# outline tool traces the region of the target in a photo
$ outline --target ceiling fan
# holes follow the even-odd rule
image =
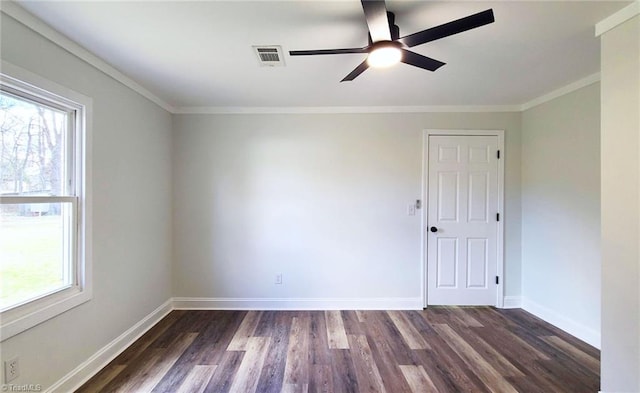
[[[361,0],[369,32],[369,45],[361,48],[356,48],[289,51],[290,56],[344,54],[368,54],[367,59],[359,65],[340,82],[351,81],[370,67],[387,67],[400,62],[434,72],[446,63],[418,54],[407,49],[419,45],[495,22],[492,8],[487,10],[444,24],[402,37],[399,36],[399,29],[395,22],[395,16],[392,12],[388,12],[384,0]]]

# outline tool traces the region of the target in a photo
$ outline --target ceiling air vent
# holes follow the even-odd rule
[[[258,57],[259,64],[262,66],[284,66],[284,58],[282,52],[282,48],[279,46],[253,46],[254,49]]]

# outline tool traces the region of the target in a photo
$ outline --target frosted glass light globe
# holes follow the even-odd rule
[[[390,42],[379,45],[377,48],[374,47],[373,51],[368,54],[367,61],[368,65],[375,68],[384,68],[389,67],[396,64],[401,61],[402,57],[402,53],[400,49],[395,45]]]

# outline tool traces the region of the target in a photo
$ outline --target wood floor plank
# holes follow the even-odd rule
[[[585,366],[592,372],[596,374],[600,371],[600,364],[599,360],[586,353],[572,345],[560,338],[556,336],[547,336],[542,338],[544,340],[573,358],[581,364]]]
[[[492,392],[497,393],[507,392],[508,393],[518,393],[508,381],[502,376],[463,339],[448,325],[444,324],[438,324],[434,327],[436,331],[444,337],[455,352],[473,369],[475,373],[485,384]]]
[[[123,393],[135,391],[141,391],[144,386],[150,392],[162,375],[158,375],[159,364],[166,349],[162,348],[153,348],[146,352],[146,360],[140,365],[126,369],[119,374],[123,379],[115,378],[101,390],[105,392]]]
[[[241,313],[231,313],[218,311],[204,310],[200,310],[198,313],[203,322],[194,324],[189,328],[192,330],[200,330],[199,334],[193,342],[184,352],[176,362],[174,366],[168,371],[154,389],[154,392],[174,392],[181,386],[191,369],[197,365],[217,365],[220,361],[223,352],[231,338],[230,333],[238,328]],[[217,323],[210,323],[213,319]]]
[[[220,364],[228,346],[240,325],[244,317],[243,312],[233,311],[219,311],[217,315],[208,320],[208,325],[197,339],[192,346],[196,350],[200,350],[200,356],[194,356],[195,364],[204,365],[218,365]],[[188,352],[192,351],[190,346]]]
[[[260,327],[256,330],[256,334],[267,336],[271,338],[271,343],[263,368],[258,385],[258,390],[262,393],[280,393],[282,388],[285,367],[287,359],[287,353],[293,313],[287,312],[270,312],[266,315],[263,315],[261,322],[267,317],[271,321],[269,326]],[[324,314],[321,318],[324,319]]]
[[[429,343],[430,339],[437,336],[437,334],[433,328],[432,325],[425,316],[426,314],[424,309],[419,311],[408,311],[404,312],[406,317],[422,337]]]
[[[324,312],[320,311],[311,313],[310,318],[309,356],[309,362],[313,365],[330,365],[331,361],[331,357],[326,330],[326,322]]]
[[[379,372],[381,376],[386,390],[395,393],[411,393],[410,387],[399,371],[398,366],[399,362],[390,343],[390,338],[381,332],[384,328],[379,320],[372,317],[367,317],[367,321],[366,325],[367,336],[374,360],[378,367]],[[411,355],[406,358],[411,360]],[[405,347],[405,345],[400,346]]]
[[[446,341],[437,335],[431,342],[432,350],[415,350],[416,354],[420,357],[421,363],[440,392],[489,393],[489,390],[473,371],[455,351],[448,345]]]
[[[266,356],[268,352],[269,345],[271,340],[270,337],[250,337],[246,343],[246,352],[240,365],[237,371],[234,379],[229,391],[233,393],[251,393],[255,392]]]
[[[503,376],[516,377],[524,376],[524,373],[497,350],[476,334],[476,333],[469,330],[462,329],[457,333],[486,360]]]
[[[438,393],[438,391],[431,379],[425,370],[423,366],[403,365],[399,365],[400,369],[402,373],[407,381],[413,393]]]
[[[176,342],[168,347],[161,355],[161,359],[157,364],[155,368],[155,374],[153,378],[148,378],[137,391],[152,391],[153,389],[164,376],[172,367],[178,359],[193,342],[198,335],[198,333],[186,333]]]
[[[186,311],[182,310],[173,310],[157,324],[150,329],[139,339],[135,342],[125,351],[113,361],[118,364],[130,364],[148,348],[153,343],[157,341],[160,336],[164,335],[166,331],[171,331],[176,322],[185,317]]]
[[[586,375],[570,369],[576,366],[565,356],[559,356],[558,352],[549,350],[552,346],[544,341],[539,335],[548,335],[556,328],[521,310],[501,310],[487,307],[482,314],[478,310],[471,311],[493,328],[491,332],[481,331],[480,336],[487,341],[491,341],[494,346],[501,348],[513,364],[522,364],[521,370],[527,369],[527,378],[507,378],[517,384],[517,388],[525,391],[532,381],[536,383],[539,390],[563,392],[588,391],[597,391],[599,387],[598,375]]]
[[[137,373],[131,375],[126,382],[122,383],[114,391],[123,393],[136,391],[145,392],[151,392],[186,349],[194,340],[198,333],[182,333],[172,342],[165,348],[154,348],[148,362],[143,362]]]
[[[331,366],[328,364],[314,364],[310,366],[310,374],[309,391],[319,393],[334,393],[333,383],[333,379],[331,371]]]
[[[332,359],[332,364],[331,362],[332,370],[333,384],[336,392],[354,393],[359,392],[358,382],[354,365],[350,351],[345,349],[335,349],[331,351]]]
[[[295,386],[308,385],[309,381],[309,365],[308,361],[309,355],[309,345],[310,317],[293,317],[289,339],[283,383],[286,385],[290,384]]]
[[[205,389],[204,393],[227,393],[230,391],[231,385],[244,357],[245,351],[227,351],[223,356],[220,363],[217,367],[209,383]]]
[[[356,335],[362,335],[366,333],[362,327],[362,324],[359,320],[357,315],[355,311],[350,310],[346,310],[341,312],[341,314],[344,326],[345,332],[348,336],[349,334]]]
[[[387,342],[393,354],[392,359],[398,364],[408,365],[415,364],[415,350],[410,349],[405,340],[388,314],[383,311],[372,312],[375,317],[372,316],[368,325],[371,330],[375,332]],[[372,339],[377,342],[377,337]]]
[[[522,310],[500,310],[490,307],[442,307],[416,311],[242,311],[200,310],[172,312],[82,386],[77,392],[172,392],[242,393],[325,392],[388,392],[392,393],[437,392],[488,393],[492,392],[555,393],[594,392],[599,389],[599,351]]]
[[[411,323],[407,320],[405,315],[399,311],[388,311],[387,313],[406,342],[410,349],[429,349],[430,347],[428,344]]]
[[[469,327],[483,327],[483,325],[471,315],[467,313],[468,307],[451,307],[451,310],[454,316],[461,321],[461,323]]]
[[[236,332],[228,346],[226,351],[232,351],[245,350],[249,339],[253,334],[258,324],[261,315],[261,311],[249,311],[244,318],[239,328]]]
[[[326,326],[329,348],[334,349],[349,349],[349,345],[347,339],[345,330],[344,325],[340,311],[332,310],[330,311],[325,311]]]
[[[520,325],[530,329],[535,328],[539,336],[557,336],[567,342],[586,353],[597,359],[600,359],[600,352],[594,347],[585,342],[580,340],[575,337],[556,327],[527,312],[520,312],[523,310],[494,310],[497,312],[507,312],[511,319],[515,321]]]
[[[202,321],[199,321],[200,314],[199,310],[194,310],[190,311],[180,310],[185,312],[167,329],[166,329],[151,343],[150,348],[166,348],[174,342],[178,333],[179,334],[189,332],[193,332],[192,326],[196,324],[202,324]]]
[[[515,325],[515,323],[511,320],[508,317],[492,307],[469,307],[465,311],[484,326],[487,327],[496,327],[502,329]]]
[[[558,392],[566,390],[554,381],[554,376],[549,374],[549,368],[545,366],[544,360],[549,360],[548,356],[504,327],[491,325],[491,328],[473,329],[473,333],[497,350],[508,360],[508,362],[527,375],[523,377],[507,377],[507,380],[515,382],[514,387],[519,391],[532,391],[527,388],[535,385],[539,391],[549,391]]]
[[[85,387],[81,387],[76,393],[89,393],[97,391],[101,391],[117,376],[128,366],[125,365],[115,364],[111,364],[106,367],[99,373],[95,377],[90,380],[90,389],[88,389],[89,385],[85,385]]]
[[[180,386],[176,392],[177,393],[203,393],[217,367],[218,366],[202,365],[197,365],[191,369],[184,381]]]
[[[568,386],[572,387],[568,391],[597,391],[599,385],[598,374],[594,374],[590,372],[585,372],[586,368],[576,367],[575,361],[559,350],[544,341],[540,336],[536,335],[536,331],[545,333],[549,333],[547,329],[528,330],[525,325],[518,325],[516,326],[510,326],[509,330],[516,334],[531,345],[539,349],[548,355],[549,360],[541,360],[535,361],[531,367],[532,373],[539,373],[539,376],[545,379],[549,384],[560,387],[560,391],[566,391]]]
[[[286,382],[283,386],[282,393],[308,393],[309,389],[309,385],[307,384],[286,384]]]
[[[500,347],[503,352],[511,353],[513,357],[525,358],[533,360],[549,360],[549,356],[544,353],[509,330],[502,328],[487,327],[489,328],[474,330],[474,333],[495,347]]]
[[[352,350],[354,366],[360,392],[381,393],[386,392],[383,382],[369,346],[366,336],[362,335],[348,335],[349,346]]]

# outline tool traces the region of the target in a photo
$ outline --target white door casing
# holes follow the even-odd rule
[[[457,131],[431,130],[425,132],[425,211],[423,230],[425,249],[426,278],[425,305],[494,305],[502,308],[502,235],[503,231],[502,190],[503,166],[498,154],[504,156],[503,131]]]

